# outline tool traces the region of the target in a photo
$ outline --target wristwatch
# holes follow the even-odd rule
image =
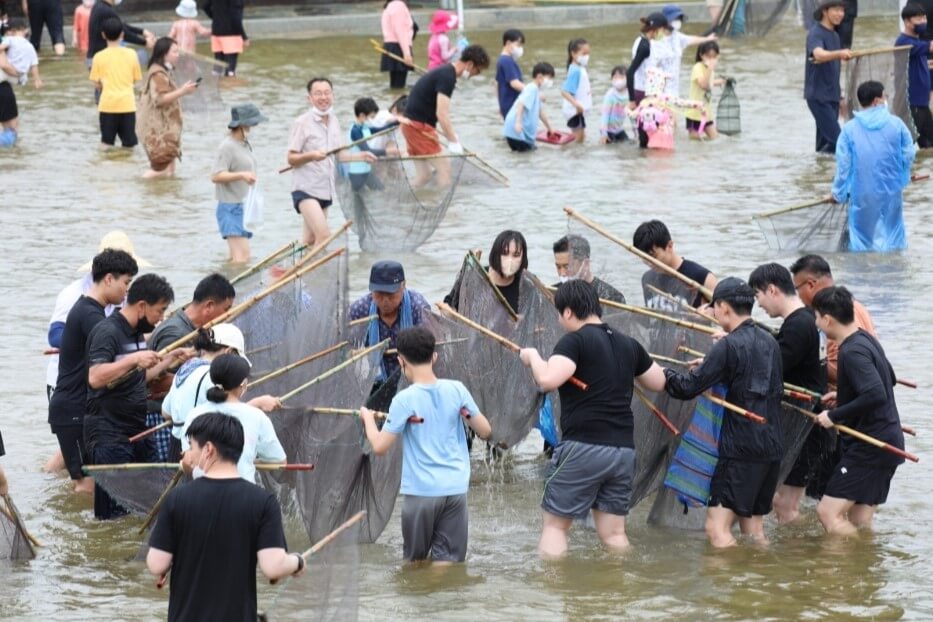
[[[301,572],[305,567],[306,563],[304,558],[301,554],[297,553],[292,553],[297,557],[298,561],[298,566],[296,570],[295,570],[293,574],[297,574]]]

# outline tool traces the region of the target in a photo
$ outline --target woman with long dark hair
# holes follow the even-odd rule
[[[177,43],[168,36],[158,39],[153,49],[138,106],[136,132],[143,145],[150,163],[150,168],[144,175],[145,179],[173,175],[175,171],[175,160],[181,157],[181,137],[183,122],[180,99],[184,96],[193,93],[198,86],[196,82],[190,81],[177,88],[170,75],[171,68],[178,62],[179,50]]]
[[[390,78],[390,88],[397,89],[403,89],[406,85],[407,75],[413,62],[412,51],[413,40],[417,29],[408,7],[406,0],[386,0],[381,18],[381,25],[385,50],[403,59],[404,62],[392,58],[386,55],[382,55],[380,68],[382,72],[389,72]]]

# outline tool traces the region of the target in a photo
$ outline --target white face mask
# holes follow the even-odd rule
[[[313,115],[318,119],[322,118],[331,114],[333,110],[333,106],[331,105],[326,109],[322,111],[315,107],[312,107]]]
[[[123,3],[121,2],[124,0],[113,0],[113,4],[114,6],[118,6]]]
[[[524,52],[523,47],[516,47],[512,49],[511,55],[512,57],[517,60],[521,58],[522,57]]]
[[[206,475],[206,471],[201,465],[201,461],[200,458],[198,463],[192,470],[192,479],[198,479]],[[203,458],[203,450],[201,456]]]
[[[465,80],[469,80],[471,77],[471,73],[469,69],[465,69],[460,73],[461,77]]]
[[[627,85],[627,81],[624,79],[617,79],[612,81],[612,87],[619,91],[624,91]]]
[[[521,258],[518,258],[510,256],[502,256],[501,259],[502,276],[506,277],[510,277],[516,274],[520,267],[522,262]]]
[[[564,276],[559,276],[559,282],[562,283],[566,283],[573,280],[578,279],[579,277],[575,275],[562,275]]]
[[[582,55],[578,57],[577,62],[580,66],[585,67],[588,65],[589,57],[588,53],[587,55]]]
[[[680,31],[682,26],[682,21],[681,19],[677,19],[672,22],[671,25],[674,31]]]
[[[553,85],[554,83],[553,79],[549,78],[546,78],[542,83],[542,88],[546,89],[550,89]]]

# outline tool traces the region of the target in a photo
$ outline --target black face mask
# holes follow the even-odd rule
[[[146,316],[142,316],[138,321],[136,328],[138,333],[146,334],[150,333],[157,327],[150,322]]]

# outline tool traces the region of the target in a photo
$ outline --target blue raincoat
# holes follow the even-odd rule
[[[885,106],[874,106],[855,113],[855,119],[844,126],[837,142],[836,153],[837,168],[832,189],[832,196],[841,203],[848,202],[848,250],[882,252],[905,249],[908,245],[903,215],[902,190],[910,181],[910,171],[916,152],[910,132],[899,118],[890,114]]]

